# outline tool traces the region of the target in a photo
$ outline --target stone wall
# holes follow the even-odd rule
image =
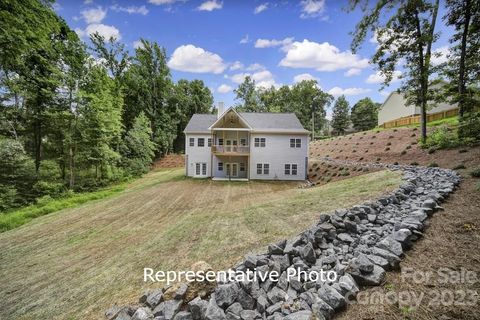
[[[113,307],[105,313],[108,319],[122,320],[165,319],[185,320],[255,319],[331,319],[336,311],[346,307],[348,300],[353,299],[361,287],[382,284],[386,271],[398,268],[404,252],[420,237],[430,215],[440,208],[439,204],[451,193],[461,180],[456,172],[447,169],[373,164],[364,166],[383,167],[402,171],[404,182],[398,189],[375,200],[347,209],[337,210],[333,213],[321,215],[317,224],[293,238],[268,246],[267,252],[257,255],[250,255],[233,269],[238,270],[256,269],[258,273],[276,271],[281,275],[278,281],[218,283],[202,293],[200,297],[190,294],[188,285],[184,284],[147,293],[142,296],[138,306]],[[288,267],[305,271],[334,270],[339,275],[335,282],[285,280]]]

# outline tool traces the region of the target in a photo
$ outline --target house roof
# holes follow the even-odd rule
[[[284,132],[291,132],[308,133],[308,131],[304,129],[297,117],[294,113],[253,113],[239,112],[239,115],[249,124],[253,131]],[[184,131],[186,133],[210,133],[209,127],[213,125],[217,120],[217,116],[212,114],[194,114],[187,125]]]

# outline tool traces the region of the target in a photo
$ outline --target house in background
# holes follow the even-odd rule
[[[251,179],[268,180],[307,180],[309,132],[303,127],[294,113],[242,113],[230,108],[223,112],[223,105],[219,104],[218,115],[210,114],[194,114],[184,130],[186,140],[185,157],[186,175],[192,177],[211,177],[215,180],[247,180]]]
[[[391,127],[416,123],[419,123],[421,111],[419,107],[413,106],[407,106],[403,93],[392,92],[381,106],[378,112],[378,126]],[[437,103],[435,106],[426,111],[429,116],[428,121],[438,120],[446,117],[458,115],[458,106],[447,103]]]

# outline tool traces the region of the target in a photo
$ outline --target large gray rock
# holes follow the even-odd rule
[[[406,245],[410,245],[410,240],[409,240],[412,233],[409,229],[401,229],[397,231],[395,231],[392,235],[393,239],[401,243],[405,246]]]
[[[255,310],[243,310],[242,312],[241,310],[240,316],[242,320],[253,320],[255,319],[257,314]]]
[[[206,320],[225,320],[226,318],[224,311],[216,304],[216,299],[215,301],[214,293],[211,297],[206,310],[205,317]]]
[[[345,306],[346,305],[346,301],[344,297],[337,291],[333,288],[328,285],[323,285],[318,291],[319,298],[324,301],[331,307],[335,310],[339,309]]]
[[[182,304],[182,300],[170,300],[162,302],[153,310],[153,313],[155,317],[159,316],[163,316],[166,320],[174,319],[173,318],[178,311],[179,311]]]
[[[215,297],[217,305],[224,309],[234,303],[238,295],[239,288],[238,287],[235,283],[227,283],[229,284],[218,285],[215,291]]]
[[[285,301],[286,297],[286,292],[277,287],[272,288],[267,294],[268,299],[272,305],[273,304],[283,301]]]
[[[131,319],[132,320],[150,320],[154,318],[153,314],[150,308],[142,307],[141,307],[136,310]]]
[[[148,295],[145,302],[149,307],[153,309],[154,308],[161,302],[163,301],[163,293],[162,289],[159,289],[155,290],[149,294]]]
[[[264,296],[259,296],[257,299],[257,305],[256,303],[257,310],[260,314],[264,313],[269,304],[266,297]]]
[[[370,261],[386,270],[389,269],[390,265],[388,261],[384,258],[380,256],[374,255],[367,255],[367,257]]]
[[[185,311],[181,311],[177,313],[173,319],[174,320],[193,320],[192,314],[189,312]]]
[[[121,309],[117,314],[114,319],[117,320],[131,320],[131,316],[129,314],[126,310],[127,309]]]
[[[315,252],[312,244],[310,242],[302,248],[301,252],[301,256],[304,261],[312,263],[315,263],[316,259]]]
[[[344,242],[349,243],[353,243],[354,241],[354,240],[349,234],[345,233],[341,233],[337,235],[338,239]]]
[[[402,246],[401,243],[395,240],[390,236],[388,236],[379,242],[377,246],[382,249],[389,251],[397,256],[402,256],[403,252]]]
[[[357,270],[362,273],[368,273],[372,272],[374,267],[373,263],[369,260],[365,254],[359,254],[356,258],[352,259],[349,265],[350,269]]]
[[[312,312],[308,310],[301,310],[303,311],[298,311],[290,314],[285,317],[284,320],[309,320],[311,316]]]
[[[357,282],[361,285],[371,286],[375,286],[380,285],[383,281],[385,277],[385,273],[386,274],[384,269],[376,265],[375,264],[372,272],[367,274],[361,273],[352,273],[352,275]]]
[[[197,320],[204,319],[208,304],[208,302],[204,300],[203,300],[199,297],[197,297],[188,303],[188,307],[192,315],[193,320]]]
[[[240,289],[238,292],[237,298],[236,301],[239,302],[243,309],[251,310],[255,308],[255,299],[247,293],[244,289]]]
[[[266,313],[269,315],[273,314],[281,310],[282,304],[284,302],[278,302],[270,306],[266,309]]]

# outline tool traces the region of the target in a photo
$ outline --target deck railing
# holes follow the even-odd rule
[[[250,150],[249,146],[224,146],[212,145],[212,151],[213,153],[222,154],[247,154],[251,151]]]

